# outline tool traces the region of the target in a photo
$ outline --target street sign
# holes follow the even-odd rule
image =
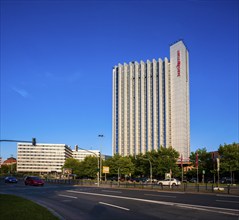
[[[109,167],[107,166],[103,166],[103,173],[109,173]]]
[[[165,173],[165,179],[171,178],[171,173]]]
[[[219,158],[215,158],[217,159],[217,171],[221,170],[220,169],[220,159]]]

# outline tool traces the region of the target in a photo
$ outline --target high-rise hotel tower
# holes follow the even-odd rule
[[[123,156],[130,155],[135,155],[149,151],[159,149],[160,146],[167,147],[171,146],[181,154],[184,160],[188,159],[190,152],[190,114],[189,91],[189,59],[188,50],[181,40],[170,46],[170,61],[166,58],[144,62],[131,62],[128,64],[119,64],[113,68],[113,81],[112,140],[113,154],[117,153]]]

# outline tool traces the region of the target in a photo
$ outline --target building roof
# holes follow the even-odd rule
[[[17,162],[16,158],[12,157],[9,158],[3,162],[3,165],[9,165],[17,163]]]

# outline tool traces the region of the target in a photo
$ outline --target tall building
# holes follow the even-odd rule
[[[62,173],[62,167],[64,164],[66,159],[72,157],[72,150],[67,145],[63,144],[36,144],[35,146],[29,143],[18,143],[17,170],[17,172],[48,173]]]
[[[117,153],[124,156],[129,155],[135,155],[160,148],[160,146],[167,147],[171,146],[180,153],[184,159],[188,158],[190,153],[190,121],[189,88],[189,59],[188,50],[181,40],[170,46],[170,61],[166,58],[144,62],[134,62],[119,64],[113,68],[113,92],[112,103],[113,107],[112,112],[112,138],[113,154]]]

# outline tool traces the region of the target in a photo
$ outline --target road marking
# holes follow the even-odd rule
[[[137,198],[133,197],[129,197],[112,195],[95,193],[83,192],[71,190],[67,190],[67,192],[75,193],[80,194],[90,195],[115,198],[130,200],[145,202],[157,204],[172,206],[174,206],[191,209],[196,209],[213,212],[225,214],[230,215],[238,216],[238,211],[237,209],[233,209],[214,207],[208,206],[192,205],[180,203],[176,203],[170,202],[159,201],[144,199]],[[236,213],[231,213],[234,212]]]
[[[172,198],[176,198],[176,196],[172,196],[162,195],[148,194],[143,194],[145,195],[159,197],[165,197]]]
[[[128,211],[130,210],[130,209],[119,206],[118,206],[111,204],[102,202],[98,202],[101,204],[113,207],[121,209]]]
[[[57,196],[70,198],[77,199],[77,197],[71,196],[66,195],[58,194],[59,195]]]
[[[238,201],[234,201],[222,200],[215,200],[218,202],[233,203],[239,203]]]
[[[102,190],[102,192],[108,192],[119,193],[123,193],[121,191],[117,191],[107,190]]]

